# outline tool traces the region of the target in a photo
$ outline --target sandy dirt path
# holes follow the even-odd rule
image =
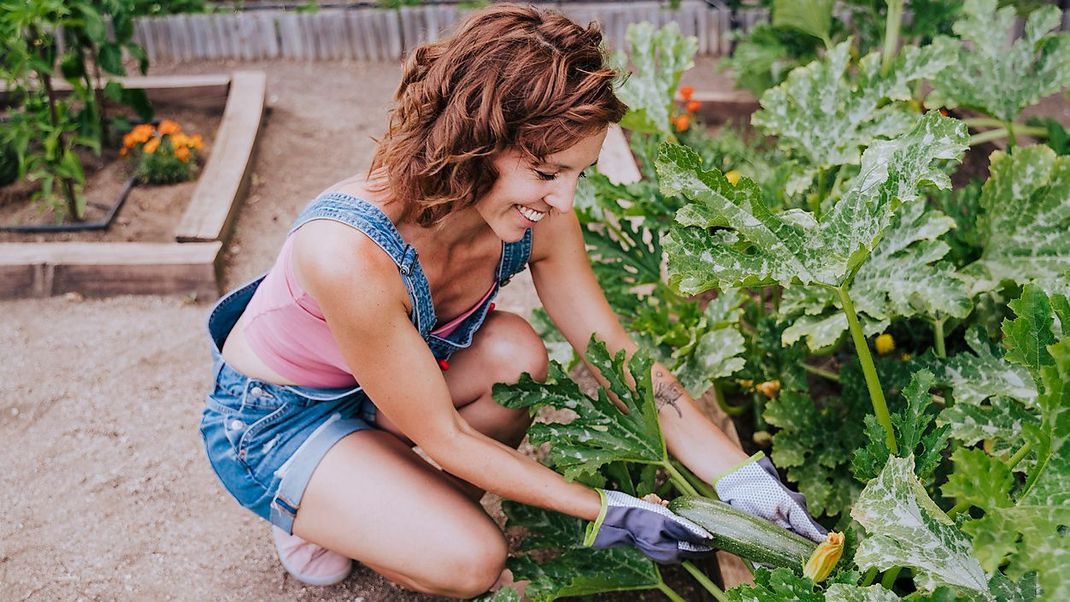
[[[196,425],[210,376],[204,324],[211,300],[171,296],[73,300],[62,298],[0,302],[0,566],[0,599],[5,601],[40,600],[328,600],[374,602],[437,599],[405,592],[359,565],[345,582],[332,588],[306,587],[287,576],[275,558],[267,524],[239,507],[222,490],[205,459]],[[268,269],[293,217],[319,190],[367,166],[374,148],[370,137],[380,134],[400,71],[397,65],[344,63],[234,63],[220,62],[153,68],[153,74],[225,72],[234,69],[262,69],[268,73],[271,110],[256,159],[254,181],[227,251],[224,284],[228,289]],[[536,304],[530,281],[519,277],[504,291],[498,307],[525,313]],[[620,594],[598,600],[660,599],[660,595]],[[493,516],[497,501],[490,495],[483,502]]]

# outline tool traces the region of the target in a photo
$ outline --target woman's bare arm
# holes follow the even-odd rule
[[[590,520],[596,519],[600,508],[600,498],[594,490],[577,483],[569,483],[554,471],[471,428],[453,405],[446,382],[430,349],[408,318],[408,296],[395,264],[369,238],[347,226],[319,226],[317,234],[295,242],[295,269],[300,283],[317,300],[341,351],[357,380],[381,412],[447,472],[486,490],[513,500]]]
[[[531,267],[533,279],[540,298],[548,314],[576,351],[583,355],[592,334],[605,342],[609,351],[614,354],[623,349],[629,357],[639,348],[620,324],[595,277],[583,242],[582,229],[573,211],[545,221],[535,233]],[[652,381],[659,410],[659,421],[670,453],[704,481],[709,482],[747,458],[746,454],[706,417],[698,406],[672,373],[658,362],[652,367]],[[591,370],[604,386],[605,381],[596,370]]]

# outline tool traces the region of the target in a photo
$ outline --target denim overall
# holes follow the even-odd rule
[[[249,378],[233,369],[220,356],[225,341],[265,276],[261,276],[225,295],[212,309],[207,325],[212,342],[214,386],[207,398],[200,425],[209,461],[225,488],[242,505],[290,534],[304,491],[317,465],[334,444],[350,433],[375,427],[376,407],[360,387],[332,389],[277,385]],[[314,200],[297,219],[289,234],[310,221],[324,219],[340,222],[363,232],[392,258],[409,293],[412,309],[409,317],[437,359],[446,360],[455,352],[470,346],[474,335],[488,316],[491,303],[503,285],[525,268],[531,251],[531,229],[517,243],[503,243],[493,292],[483,304],[446,338],[430,334],[437,321],[428,284],[414,248],[406,244],[389,218],[376,206],[344,193],[328,193]]]

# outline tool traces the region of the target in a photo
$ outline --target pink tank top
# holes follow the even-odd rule
[[[301,386],[325,388],[353,387],[356,382],[336,343],[317,302],[298,285],[293,270],[291,235],[285,242],[274,266],[258,287],[245,311],[248,316],[244,332],[253,351],[265,364],[280,375]],[[433,330],[432,334],[446,338],[467,318],[480,308],[495,290],[493,284],[482,299],[466,312]]]

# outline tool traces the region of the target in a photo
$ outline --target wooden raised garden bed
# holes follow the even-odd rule
[[[153,102],[200,107],[225,106],[207,161],[186,208],[174,230],[174,242],[0,242],[0,298],[23,297],[41,297],[72,292],[95,295],[191,293],[212,297],[219,294],[218,274],[220,254],[241,201],[247,192],[253,154],[265,111],[266,77],[263,72],[236,72],[228,75],[150,77],[125,78],[122,83],[127,87],[145,89]]]

